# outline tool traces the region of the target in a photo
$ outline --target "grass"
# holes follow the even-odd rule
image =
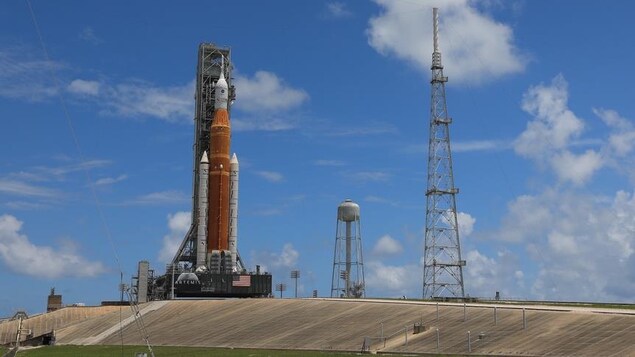
[[[308,351],[268,350],[244,349],[202,348],[192,347],[178,347],[158,346],[152,348],[156,357],[205,357],[212,356],[235,357],[344,357],[349,357],[359,355],[359,353]],[[123,346],[123,351],[121,346],[46,346],[39,348],[22,351],[17,354],[18,357],[88,357],[112,357],[117,356],[134,357],[137,352],[149,353],[147,348],[143,346]],[[401,356],[392,354],[389,356]]]

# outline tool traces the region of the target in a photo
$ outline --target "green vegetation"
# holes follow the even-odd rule
[[[293,351],[273,350],[239,349],[206,348],[188,347],[176,347],[158,346],[153,348],[156,357],[205,357],[212,356],[235,357],[348,357],[361,354],[356,353],[309,351]],[[22,351],[17,354],[18,357],[83,357],[87,356],[94,357],[111,357],[115,356],[134,357],[137,352],[144,352],[149,354],[147,348],[143,346],[123,346],[123,351],[121,346],[46,346],[38,348]],[[390,356],[400,356],[391,354]]]

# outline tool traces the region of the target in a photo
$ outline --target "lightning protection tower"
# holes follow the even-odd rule
[[[425,243],[424,255],[423,298],[434,298],[447,297],[464,298],[463,269],[465,261],[461,259],[461,255],[456,205],[456,195],[459,189],[454,186],[449,130],[449,125],[452,121],[447,112],[445,89],[445,84],[449,78],[444,77],[438,38],[438,8],[433,8],[433,17],[434,51],[432,57],[431,99],[427,177]]]
[[[358,298],[365,297],[365,287],[362,250],[361,235],[360,206],[349,199],[347,199],[338,206],[335,249],[334,254],[332,278],[331,297],[343,297]]]

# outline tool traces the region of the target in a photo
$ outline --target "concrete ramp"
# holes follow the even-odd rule
[[[440,304],[438,321],[436,304],[395,300],[291,299],[238,299],[234,300],[212,300],[170,301],[156,308],[145,310],[143,318],[152,345],[227,347],[241,348],[335,350],[360,351],[367,338],[379,339],[383,327],[384,336],[391,336],[382,352],[437,353],[437,327],[439,331],[439,353],[462,354],[468,353],[481,354],[526,356],[547,355],[570,356],[635,356],[635,310],[603,310],[526,306],[524,323],[522,306],[497,306],[495,321],[493,305],[469,304],[464,308],[463,304]],[[118,334],[118,317],[111,314],[98,317],[58,331],[58,344],[93,343],[111,345],[124,344],[144,344],[134,323],[130,322],[123,328],[123,336]],[[426,330],[414,336],[412,327],[422,321]],[[467,331],[471,336],[468,348]]]
[[[97,307],[67,307],[48,313],[31,316],[30,318],[23,320],[23,328],[32,330],[32,336],[39,336],[61,328],[69,326],[88,319],[118,311],[120,307],[114,306],[101,306]],[[0,323],[0,344],[6,344],[15,342],[19,320],[5,321]],[[129,307],[122,308],[129,310]],[[26,339],[25,335],[22,339]]]
[[[94,345],[99,344],[104,340],[111,336],[120,337],[119,332],[124,330],[130,325],[136,328],[135,318],[130,307],[125,305],[125,314],[114,313],[109,314],[98,319],[94,319],[77,324],[57,332],[57,341],[67,341],[66,344],[81,345]],[[169,302],[165,301],[156,301],[141,305],[140,306],[139,314],[142,319],[147,314],[155,311],[161,308]]]

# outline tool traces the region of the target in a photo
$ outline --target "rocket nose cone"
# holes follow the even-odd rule
[[[208,151],[204,151],[204,153],[203,154],[200,162],[203,163],[209,163],[207,152]]]
[[[238,162],[237,155],[234,153],[231,158],[230,161],[231,164],[238,164]]]

